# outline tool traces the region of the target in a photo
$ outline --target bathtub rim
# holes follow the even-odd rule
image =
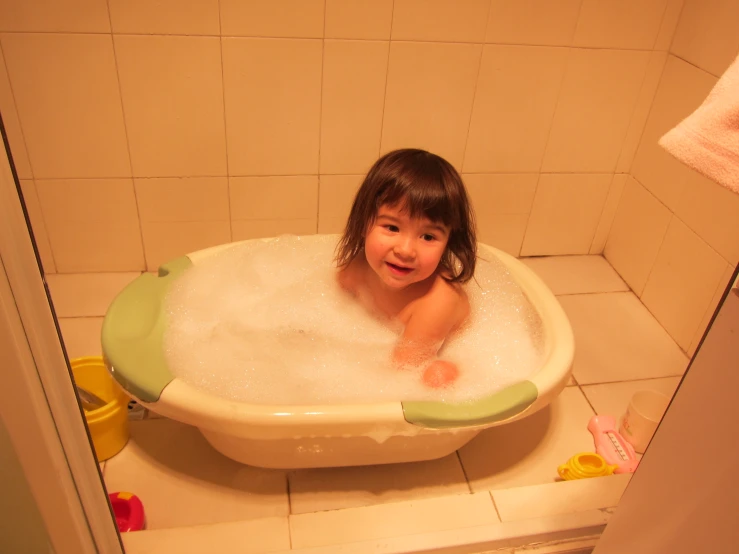
[[[321,425],[319,420],[332,421],[335,426],[354,419],[357,413],[365,413],[359,420],[375,416],[375,427],[382,422],[398,428],[395,432],[408,433],[407,424],[417,428],[444,429],[485,427],[509,422],[531,414],[549,403],[564,387],[569,379],[574,351],[574,341],[569,321],[555,297],[537,274],[518,259],[494,247],[478,242],[479,250],[497,257],[506,267],[539,313],[546,333],[545,342],[546,351],[539,371],[524,382],[530,385],[517,401],[502,410],[490,410],[482,416],[470,417],[469,411],[460,404],[443,404],[439,402],[415,402],[399,401],[376,403],[340,405],[287,406],[251,404],[231,401],[194,388],[170,374],[156,398],[131,391],[130,383],[105,356],[111,372],[131,396],[155,412],[199,426],[222,425],[222,418],[232,419],[236,417],[260,426],[273,427],[272,423],[290,414],[296,424],[303,416],[311,415],[310,426]],[[270,242],[280,237],[250,239],[215,246],[187,254],[186,259],[193,265],[217,253],[247,242]],[[171,267],[181,268],[180,258],[163,265],[159,277],[169,275]],[[484,404],[509,389],[523,384],[518,383],[482,399],[479,403]],[[222,409],[211,410],[202,406],[222,403]]]

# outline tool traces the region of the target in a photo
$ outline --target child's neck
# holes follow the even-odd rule
[[[425,295],[430,289],[436,278],[436,273],[422,281],[414,283],[402,288],[393,288],[386,285],[376,273],[368,266],[365,267],[368,272],[367,285],[379,310],[389,317],[395,317],[411,302]]]

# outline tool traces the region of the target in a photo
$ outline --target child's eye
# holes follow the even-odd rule
[[[389,225],[385,225],[385,227],[388,231],[393,232],[398,232],[399,230],[399,228],[395,225],[387,224]]]
[[[435,238],[433,235],[429,234],[423,234],[422,237],[423,240],[429,242],[435,240]]]

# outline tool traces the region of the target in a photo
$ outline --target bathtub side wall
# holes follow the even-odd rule
[[[51,7],[41,0],[0,3],[0,105],[46,273],[150,271],[166,260],[219,243],[282,233],[340,232],[362,175],[379,155],[395,147],[424,147],[445,156],[463,173],[477,214],[480,240],[517,256],[600,252],[641,136],[683,0],[606,3],[595,0],[566,0],[555,3],[538,0],[250,0],[192,0],[183,11],[174,0],[152,3],[139,0],[60,0]]]

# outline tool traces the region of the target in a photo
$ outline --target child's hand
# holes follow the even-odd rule
[[[428,365],[423,372],[422,381],[428,386],[432,388],[438,388],[447,387],[453,384],[459,376],[459,371],[456,365],[450,362],[441,360],[435,360]]]

